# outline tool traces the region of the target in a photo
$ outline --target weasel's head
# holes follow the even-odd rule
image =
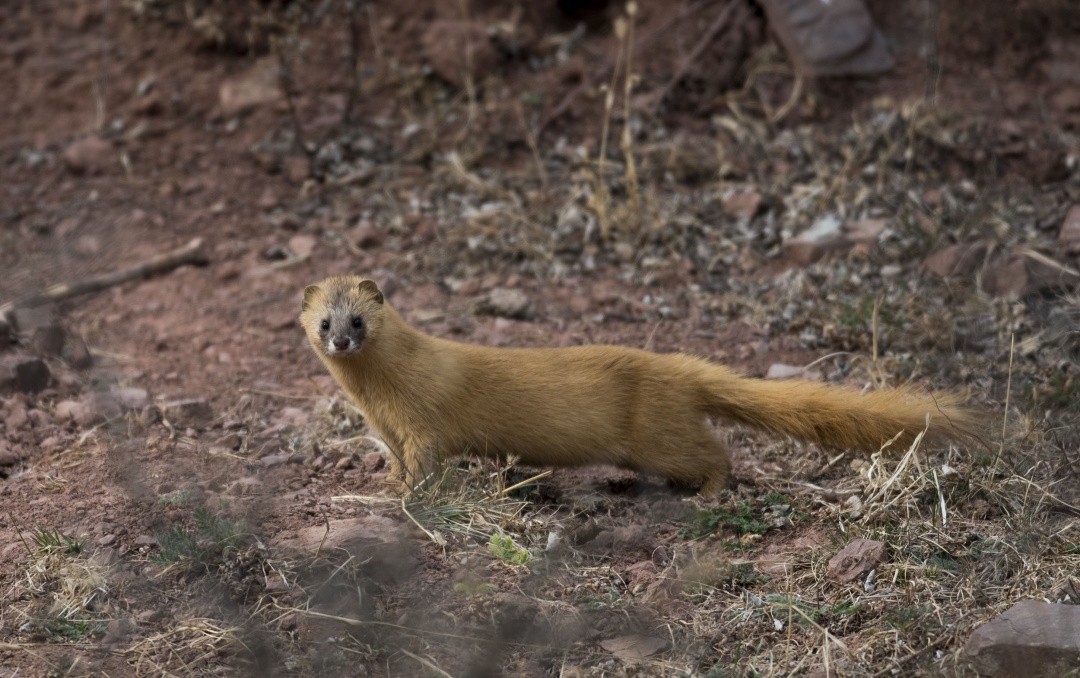
[[[366,341],[377,335],[381,326],[385,307],[384,295],[373,281],[355,276],[330,277],[318,285],[308,286],[304,292],[300,321],[314,349],[322,356],[332,358],[342,358],[360,353]]]

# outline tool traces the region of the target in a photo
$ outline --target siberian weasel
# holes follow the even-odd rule
[[[389,478],[407,489],[423,480],[431,460],[470,453],[501,458],[512,456],[531,466],[574,466],[605,464],[663,477],[680,484],[701,484],[701,494],[714,497],[728,482],[731,465],[728,452],[707,427],[708,418],[718,418],[832,448],[871,450],[901,433],[898,444],[908,445],[930,420],[929,439],[967,438],[979,415],[958,405],[959,399],[951,394],[922,395],[912,388],[866,394],[810,381],[769,381],[740,376],[727,367],[685,354],[659,354],[619,346],[589,346],[553,349],[501,349],[462,344],[428,336],[407,325],[371,280],[345,275],[305,288],[300,320],[317,355],[395,453]]]

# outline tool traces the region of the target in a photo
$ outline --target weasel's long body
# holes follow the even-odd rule
[[[729,368],[684,354],[659,354],[618,346],[593,346],[557,349],[498,349],[462,344],[427,336],[408,326],[386,302],[374,282],[351,276],[331,278],[306,290],[301,321],[317,354],[373,427],[404,461],[392,460],[391,479],[408,484],[422,477],[435,453],[442,457],[471,453],[496,457],[516,456],[522,464],[538,466],[575,466],[606,463],[687,484],[702,483],[702,493],[710,497],[725,487],[731,470],[728,452],[706,425],[712,416],[836,449],[874,449],[903,431],[898,443],[909,443],[925,426],[930,415],[930,438],[966,437],[976,416],[958,406],[955,395],[921,395],[910,389],[865,394],[807,381],[770,381],[741,377]]]

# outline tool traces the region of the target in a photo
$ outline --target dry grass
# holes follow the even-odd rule
[[[996,149],[982,122],[912,103],[881,101],[849,127],[778,127],[801,103],[799,85],[776,111],[753,83],[789,74],[772,53],[759,53],[746,88],[730,96],[707,138],[682,139],[630,105],[636,82],[630,54],[632,23],[625,23],[619,64],[596,106],[603,123],[599,154],[556,153],[526,132],[533,170],[523,174],[488,168],[482,160],[505,104],[491,85],[454,96],[415,67],[387,65],[365,88],[394,92],[404,117],[381,133],[341,128],[321,139],[314,172],[344,207],[330,221],[344,224],[351,199],[404,250],[410,236],[404,218],[422,216],[438,220],[438,237],[390,266],[438,283],[512,274],[542,282],[586,278],[598,270],[649,293],[669,295],[674,314],[702,332],[744,323],[826,356],[818,364],[834,382],[879,389],[907,382],[966,389],[973,403],[1001,417],[1003,433],[991,448],[887,449],[863,459],[751,437],[735,437],[736,458],[772,469],[733,489],[720,503],[731,514],[741,505],[768,528],[760,538],[730,537],[730,527],[692,538],[677,535],[692,520],[671,518],[656,576],[675,583],[664,600],[628,583],[626,557],[582,554],[573,539],[576,530],[649,521],[642,502],[609,492],[595,506],[565,510],[521,486],[541,479],[485,463],[443,466],[407,498],[332,493],[334,502],[392,513],[423,531],[421,584],[373,586],[357,563],[293,562],[266,556],[212,573],[230,585],[255,564],[300,586],[281,598],[245,598],[234,617],[191,614],[127,648],[138,675],[208,674],[243,667],[253,628],[275,639],[287,675],[319,675],[328,667],[307,661],[325,648],[277,625],[290,614],[340,621],[352,630],[327,652],[369,671],[397,675],[463,675],[471,652],[492,649],[507,607],[500,596],[516,595],[554,627],[577,620],[587,625],[571,642],[557,644],[545,635],[499,640],[500,665],[560,676],[789,676],[827,667],[847,676],[971,674],[960,654],[970,631],[1022,599],[1065,600],[1080,568],[1080,495],[1077,489],[1077,297],[993,299],[971,284],[930,280],[916,270],[925,255],[941,245],[984,239],[998,251],[1047,243],[1037,214],[1053,213],[1076,196],[1077,178],[1037,194],[1001,186],[977,168],[956,179],[942,169]],[[37,553],[23,567],[18,585],[23,616],[108,615],[93,607],[109,576],[84,558]],[[830,214],[841,220],[885,218],[889,230],[871,247],[762,280],[752,277],[762,263],[780,263],[783,241]],[[365,428],[361,414],[339,395],[324,393],[289,403],[314,413],[310,424],[291,433],[287,450],[298,455],[391,452]],[[857,536],[883,540],[888,554],[872,579],[841,586],[827,578],[827,559]],[[669,639],[672,648],[640,661],[615,660],[596,641],[632,631]],[[314,609],[312,591],[344,591],[378,600],[364,620]],[[398,160],[376,163],[357,149],[357,140],[392,149],[406,124],[421,125]],[[284,395],[249,392],[229,415],[256,431],[266,427],[257,399]],[[620,74],[623,79],[622,164],[607,155]],[[424,158],[437,169],[419,185],[399,187],[400,169]],[[201,601],[202,591],[188,581],[166,577],[157,584],[181,601]],[[728,214],[723,207],[737,190],[764,198],[755,214]],[[693,283],[649,287],[688,259],[697,269]],[[785,496],[790,516],[770,524],[766,495]],[[506,564],[487,546],[494,535],[510,554],[527,551],[529,562]],[[790,565],[770,579],[759,570],[766,552]],[[514,122],[528,131],[533,111],[514,101]],[[644,308],[630,320],[660,323],[660,308]],[[258,450],[245,447],[220,464],[259,457]],[[45,480],[41,491],[61,491],[63,481]],[[419,607],[424,624],[407,616]]]

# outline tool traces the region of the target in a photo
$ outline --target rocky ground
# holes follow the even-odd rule
[[[522,676],[1023,675],[1064,673],[1075,660],[1080,558],[1077,412],[1080,408],[1080,85],[1069,75],[1080,60],[1053,29],[1076,19],[1046,2],[1038,48],[988,37],[1011,28],[943,2],[939,70],[929,88],[925,55],[897,38],[898,71],[878,79],[819,83],[790,98],[795,78],[753,7],[668,90],[665,86],[724,3],[640,3],[630,70],[640,77],[626,104],[623,78],[612,80],[622,7],[458,5],[255,4],[144,2],[44,2],[0,8],[0,80],[9,94],[0,121],[0,303],[131,266],[201,239],[194,263],[64,301],[9,313],[0,341],[0,676],[366,675]],[[985,445],[843,454],[719,425],[735,456],[732,489],[715,502],[618,469],[545,470],[477,463],[446,464],[428,489],[403,499],[384,492],[388,451],[317,363],[296,321],[304,286],[340,272],[374,277],[407,321],[433,335],[489,346],[563,346],[608,343],[703,355],[759,377],[814,379],[863,390],[910,383],[957,390],[993,420]],[[606,114],[602,85],[620,93]]]

